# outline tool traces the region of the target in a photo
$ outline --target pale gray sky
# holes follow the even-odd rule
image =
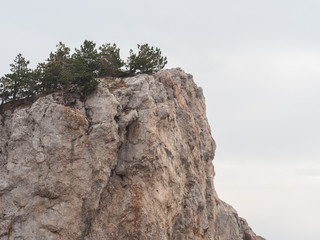
[[[160,1],[144,0],[121,0],[117,1],[95,0],[86,1],[64,0],[47,1],[41,0],[12,0],[1,3],[0,13],[0,76],[7,72],[15,56],[20,52],[35,66],[37,62],[45,60],[58,42],[62,41],[72,48],[77,47],[86,39],[95,41],[99,44],[109,42],[118,44],[125,59],[129,48],[135,48],[137,43],[149,43],[160,48],[169,61],[168,67],[180,67],[193,75],[197,84],[203,87],[207,103],[207,112],[213,135],[217,143],[217,150],[214,162],[217,174],[215,180],[216,188],[220,197],[235,207],[241,216],[245,217],[256,232],[269,240],[298,239],[318,240],[320,233],[318,217],[320,213],[320,110],[319,106],[320,100],[320,2],[315,0],[209,0],[164,0]]]

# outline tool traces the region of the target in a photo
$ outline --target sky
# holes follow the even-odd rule
[[[63,0],[48,1],[42,0],[13,0],[2,2],[0,10],[0,75],[8,73],[14,58],[20,52],[30,61],[32,67],[46,59],[60,40],[73,49],[80,46],[84,40],[92,40],[99,45],[113,41],[120,47],[123,58],[127,58],[129,49],[135,49],[137,43],[147,43],[160,48],[168,60],[167,68],[178,67],[193,75],[196,83],[204,89],[207,107],[207,115],[211,126],[213,138],[217,141],[216,157],[213,161],[216,170],[215,185],[219,197],[236,208],[239,214],[246,219],[255,232],[269,240],[298,239],[318,240],[320,233],[319,223],[320,207],[320,71],[320,1],[312,0],[191,0],[138,0],[134,1],[126,0],[111,1],[105,0]]]

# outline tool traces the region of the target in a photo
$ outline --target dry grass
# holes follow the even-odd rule
[[[78,129],[82,126],[85,126],[87,122],[86,118],[81,112],[79,109],[69,107],[65,106],[63,106],[64,110],[64,116],[68,123],[69,123],[70,127],[74,127],[77,129]]]

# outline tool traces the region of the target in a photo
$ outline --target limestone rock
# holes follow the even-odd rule
[[[142,75],[113,81],[111,89],[109,84],[102,79],[98,89],[84,101],[72,97],[72,106],[61,105],[62,100],[53,94],[40,98],[29,107],[21,107],[4,112],[0,117],[0,227],[0,240],[9,239],[85,239],[89,240],[110,239],[131,239],[148,240],[177,239],[248,240],[263,239],[256,236],[248,226],[245,220],[239,217],[233,208],[221,201],[216,194],[213,183],[214,169],[212,162],[215,150],[215,145],[206,117],[204,96],[201,88],[196,86],[191,76],[180,69],[161,70],[153,75]]]
[[[247,240],[264,240],[264,238],[256,235],[248,225],[246,220],[238,216],[237,212],[233,207],[222,201],[218,199],[217,204],[217,217],[218,221],[216,221],[216,229],[219,236],[218,240],[236,240],[240,239]]]

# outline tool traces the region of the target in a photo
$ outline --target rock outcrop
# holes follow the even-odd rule
[[[80,100],[76,93],[63,96],[56,93],[41,97],[30,106],[20,107],[3,112],[0,117],[0,240],[9,239],[64,239],[111,240],[121,239],[158,240],[167,239],[258,240],[263,238],[256,236],[248,226],[245,220],[239,217],[234,209],[219,199],[213,186],[214,168],[212,162],[215,150],[215,143],[212,138],[205,111],[205,102],[202,89],[196,86],[191,75],[184,73],[181,69],[161,70],[153,75],[138,75],[134,77],[112,80],[102,79],[98,89],[85,100]]]

